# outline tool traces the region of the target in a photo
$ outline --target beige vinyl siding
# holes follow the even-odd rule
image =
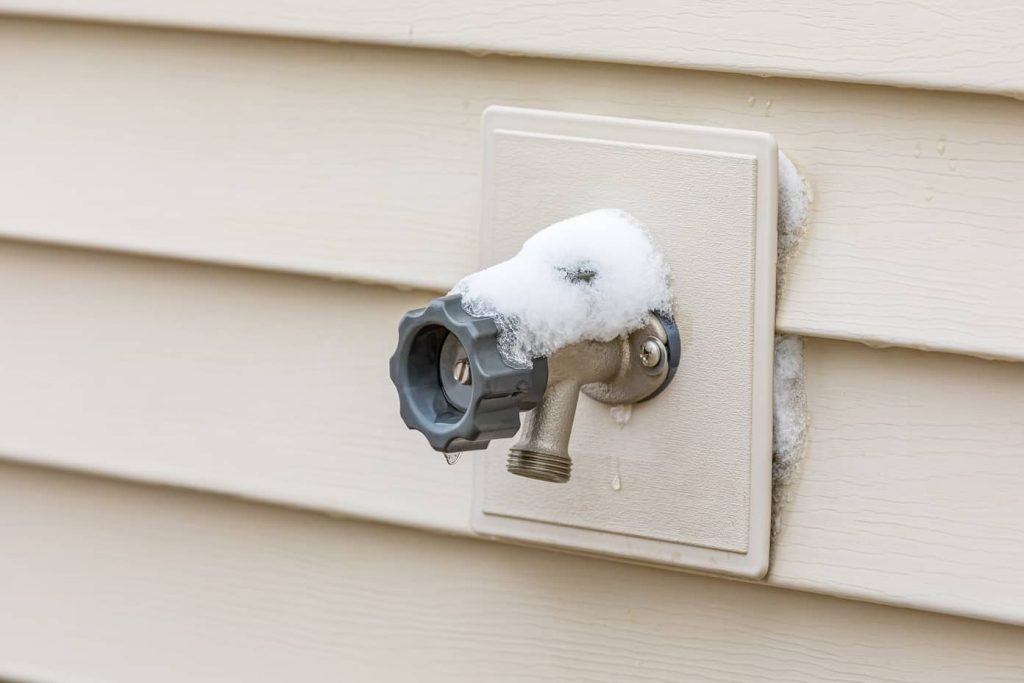
[[[1014,1],[982,0],[966,3],[955,0],[855,0],[839,3],[810,0],[641,0],[555,0],[541,3],[518,0],[374,0],[182,0],[173,3],[155,0],[0,0],[0,11],[36,15],[232,31],[467,51],[473,54],[501,53],[744,73],[995,93],[1020,98],[1024,93],[1024,46],[1018,38],[1024,21],[1024,7]]]
[[[777,315],[780,331],[1024,361],[1024,192],[1024,126],[1024,103],[1002,98],[596,64],[475,57],[448,53],[166,31],[9,20],[0,23],[0,62],[19,65],[0,72],[4,127],[0,127],[0,235],[440,290],[477,266],[480,176],[479,113],[494,103],[772,131],[809,179],[815,194],[811,230],[792,267]]]
[[[10,561],[0,562],[0,675],[32,680],[163,681],[509,680],[851,682],[1019,681],[1024,670],[1024,631],[1018,628],[897,609],[467,539],[455,539],[220,498],[6,464],[0,466],[0,537]]]
[[[628,11],[584,12],[576,2],[541,5],[282,0],[140,3],[0,0],[2,11],[264,34],[250,35],[2,17],[0,26],[0,381],[0,544],[11,561],[0,563],[0,677],[57,680],[307,679],[520,678],[619,680],[1020,680],[1024,675],[1024,364],[1024,102],[1007,97],[1024,93],[1021,6],[865,0],[824,11],[802,0],[762,4],[636,2]],[[480,177],[479,112],[492,103],[769,131],[808,177],[814,194],[810,232],[790,268],[779,303],[777,329],[806,335],[809,446],[798,476],[789,485],[766,587],[470,539],[471,465],[448,466],[400,422],[387,368],[399,317],[477,267]],[[540,55],[530,59],[429,50],[424,47]],[[860,81],[966,91],[958,93],[829,82]],[[695,70],[726,69],[808,78],[770,78]],[[723,17],[734,23],[729,40],[707,29]],[[1003,624],[898,609],[912,607]],[[499,442],[479,457],[502,457]]]
[[[400,314],[422,302],[429,294],[264,272],[6,242],[0,244],[0,307],[6,312],[0,354],[9,359],[0,396],[0,452],[9,458],[191,487],[458,534],[468,534],[472,470],[467,461],[450,468],[417,434],[402,427],[386,369]],[[902,350],[875,350],[856,344],[811,339],[807,346],[808,395],[811,417],[810,443],[801,476],[791,487],[781,535],[775,540],[770,584],[1024,624],[1024,584],[1019,579],[1024,560],[1024,457],[1024,365]],[[483,457],[499,457],[507,443],[496,442]]]

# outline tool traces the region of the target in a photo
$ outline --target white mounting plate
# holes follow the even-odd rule
[[[624,208],[643,222],[665,254],[673,275],[674,311],[682,339],[681,363],[672,384],[654,400],[634,406],[630,420],[623,426],[612,419],[609,407],[581,395],[570,447],[573,464],[572,481],[561,485],[525,479],[505,471],[505,457],[510,441],[493,442],[487,452],[476,455],[472,527],[479,534],[644,562],[752,578],[763,577],[768,567],[771,484],[772,387],[776,246],[777,148],[773,136],[763,133],[492,106],[484,113],[484,185],[481,247],[483,267],[510,258],[530,235],[549,224],[599,207]]]

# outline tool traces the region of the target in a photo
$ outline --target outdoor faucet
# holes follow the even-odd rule
[[[516,475],[560,484],[570,480],[572,463],[568,448],[580,393],[608,405],[629,405],[653,398],[671,381],[679,361],[680,343],[676,325],[665,316],[651,312],[641,327],[609,341],[581,341],[557,350],[548,357],[533,358],[531,367],[515,367],[504,360],[499,349],[499,328],[495,318],[472,316],[463,309],[461,294],[436,298],[424,308],[408,312],[400,322],[398,346],[390,361],[390,374],[399,394],[401,416],[408,427],[422,432],[435,450],[443,452],[452,465],[462,451],[485,449],[491,440],[519,435],[508,456],[507,470]],[[520,412],[529,412],[521,426]]]

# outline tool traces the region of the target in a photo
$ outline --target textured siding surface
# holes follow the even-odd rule
[[[398,317],[431,295],[320,279],[0,241],[0,288],[7,332],[0,337],[0,355],[19,361],[5,368],[5,392],[0,393],[0,451],[8,457],[192,487],[459,534],[469,534],[472,455],[453,468],[397,419],[397,400],[386,374]],[[1018,579],[1024,562],[1024,458],[1024,365],[904,350],[873,350],[858,344],[813,339],[807,346],[808,394],[811,416],[810,444],[801,477],[791,486],[782,535],[775,541],[770,583],[1024,624],[1024,584]],[[485,455],[499,457],[508,444],[497,441]]]
[[[8,559],[0,567],[0,675],[33,680],[146,680],[388,678],[662,680],[1023,680],[1024,672],[1024,316],[1024,102],[1002,96],[1022,93],[1021,10],[1013,5],[860,1],[826,13],[794,0],[763,6],[643,1],[627,16],[559,2],[542,15],[539,6],[330,2],[88,3],[0,1],[0,11],[293,36],[289,38],[0,17],[0,459],[0,543]],[[479,113],[492,103],[770,131],[807,176],[815,193],[809,234],[791,265],[779,305],[777,329],[805,335],[811,428],[806,460],[788,489],[766,587],[469,540],[471,466],[448,467],[400,424],[386,369],[398,317],[476,267],[480,179]],[[715,14],[737,17],[753,49],[702,41]],[[420,47],[580,58],[587,61],[475,56]],[[822,29],[798,49],[788,40],[804,22]],[[664,30],[681,12],[693,19],[681,33]],[[902,89],[829,80],[913,85]],[[388,45],[319,42],[317,37]],[[765,79],[743,73],[809,77]]]
[[[1018,36],[1024,21],[1024,6],[1003,0],[976,0],[968,4],[957,0],[850,0],[839,4],[811,0],[641,0],[557,0],[540,3],[523,0],[379,0],[370,3],[354,0],[91,0],[0,0],[0,11],[60,17],[306,37],[461,50],[476,54],[500,53],[643,64],[670,67],[995,93],[1024,97],[1024,46]]]
[[[471,57],[453,54],[122,28],[10,21],[0,24],[0,62],[19,66],[0,72],[4,125],[0,130],[0,235],[141,252],[443,290],[477,264],[480,179],[479,112],[493,103],[770,131],[810,180],[815,193],[810,234],[793,264],[778,315],[778,328],[803,334],[1024,360],[1024,225],[1024,126],[1024,102],[998,98],[580,63]]]
[[[6,554],[19,560],[0,563],[0,675],[34,680],[154,681],[453,681],[585,680],[590,681],[828,682],[877,681],[936,683],[947,681],[1019,681],[1024,670],[1024,631],[1016,628],[496,544],[450,538],[201,495],[0,464],[0,529]]]

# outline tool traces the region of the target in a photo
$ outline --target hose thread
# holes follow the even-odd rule
[[[571,475],[572,461],[568,455],[555,455],[514,449],[509,452],[507,463],[507,469],[510,473],[537,480],[555,483],[565,483],[569,481]]]

